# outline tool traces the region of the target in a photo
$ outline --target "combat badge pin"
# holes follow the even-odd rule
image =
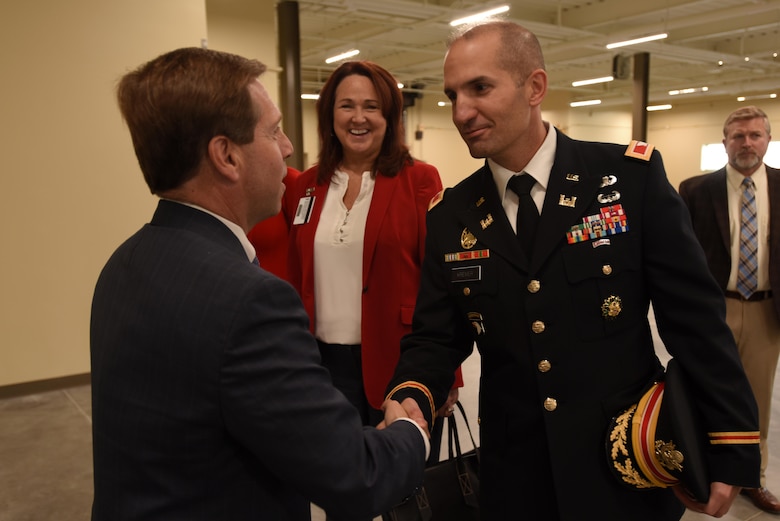
[[[614,190],[610,193],[606,194],[599,194],[597,197],[598,202],[602,204],[607,204],[618,201],[621,197],[620,192]]]
[[[602,177],[602,182],[600,186],[600,188],[604,188],[608,186],[614,185],[617,181],[617,179],[615,175],[607,175]]]
[[[465,227],[461,235],[461,246],[465,249],[470,249],[474,247],[477,242],[476,237]]]

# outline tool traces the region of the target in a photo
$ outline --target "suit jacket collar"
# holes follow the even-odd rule
[[[704,196],[711,198],[715,212],[716,223],[724,246],[727,252],[731,249],[728,203],[727,180],[726,167],[707,175],[702,184],[705,191]],[[770,233],[769,239],[771,251],[775,251],[780,245],[780,233],[776,232],[780,229],[780,211],[776,211],[772,203],[780,200],[780,170],[766,166],[767,182],[770,205],[769,211]]]
[[[240,241],[230,229],[212,215],[192,207],[172,201],[161,199],[150,223],[151,226],[158,226],[185,230],[208,238],[226,249],[236,253],[244,260],[246,260],[246,253]]]

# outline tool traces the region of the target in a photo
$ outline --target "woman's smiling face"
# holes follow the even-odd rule
[[[334,133],[342,145],[344,153],[344,159],[348,162],[359,159],[364,161],[368,160],[373,163],[380,152],[387,128],[387,122],[382,113],[382,108],[376,91],[370,79],[362,75],[354,74],[344,78],[336,89],[335,104],[333,109],[334,121]]]

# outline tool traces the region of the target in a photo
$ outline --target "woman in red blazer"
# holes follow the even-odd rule
[[[282,208],[279,213],[256,224],[246,235],[255,248],[260,266],[266,270],[287,281],[287,269],[288,241],[290,224],[286,216],[290,213],[285,211],[284,206],[288,200],[282,199]],[[283,180],[287,191],[296,178],[301,175],[300,171],[288,166],[287,174]]]
[[[402,122],[403,99],[395,80],[388,71],[369,61],[343,63],[326,82],[317,104],[319,134],[322,145],[318,164],[304,172],[286,191],[286,206],[291,227],[287,277],[300,294],[311,321],[311,328],[319,342],[323,363],[331,372],[335,384],[361,412],[365,424],[376,424],[382,419],[378,412],[385,398],[384,393],[398,360],[401,336],[409,332],[418,289],[424,247],[426,214],[430,201],[443,187],[436,167],[412,159],[404,142]],[[462,386],[460,374],[444,412],[457,400],[457,387]]]

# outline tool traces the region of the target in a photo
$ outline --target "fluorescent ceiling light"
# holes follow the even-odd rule
[[[338,61],[357,55],[361,51],[354,49],[343,53],[326,59],[325,63],[329,64]]]
[[[319,98],[319,94],[301,94],[301,99],[312,100],[318,100]]]
[[[600,99],[597,99],[593,100],[589,100],[573,102],[570,103],[570,107],[575,108],[575,107],[579,107],[597,105],[601,104],[601,100]]]
[[[699,88],[693,88],[677,89],[668,91],[668,95],[674,96],[684,94],[689,94],[697,92],[706,92],[710,89],[706,86]]]
[[[509,11],[510,7],[509,5],[504,5],[499,7],[495,8],[479,13],[462,18],[451,21],[450,24],[452,27],[460,25],[475,22],[499,14]]]
[[[653,35],[635,39],[612,43],[606,45],[606,49],[612,49],[627,46],[658,40],[667,38],[669,34],[665,33]]]
[[[572,82],[572,86],[575,87],[608,82],[615,80],[613,76],[605,76],[607,77],[594,78],[592,79],[576,81]]]
[[[737,98],[738,102],[753,100],[768,99],[773,99],[777,98],[777,93],[772,93],[770,94],[757,95],[747,96],[741,96]]]
[[[672,106],[671,104],[663,104],[661,105],[647,106],[645,110],[649,112],[654,111],[669,110],[673,107]]]

